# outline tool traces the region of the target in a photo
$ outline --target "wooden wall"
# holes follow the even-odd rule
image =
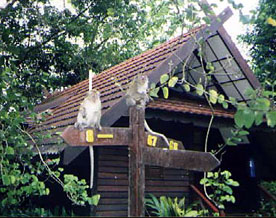
[[[96,216],[127,216],[128,202],[128,152],[127,147],[99,147],[97,150],[97,168],[95,176],[97,193],[101,195],[101,198],[99,204],[96,209]],[[185,195],[189,202],[189,176],[187,170],[180,170],[156,167],[146,167],[146,194],[151,193],[157,196],[163,195],[173,197],[182,197]]]

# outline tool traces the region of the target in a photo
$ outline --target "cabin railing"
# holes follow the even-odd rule
[[[219,214],[221,217],[225,217],[225,212],[223,210],[219,210],[210,200],[206,198],[204,194],[195,186],[191,184],[190,186],[192,189],[197,195],[201,201],[202,202],[208,206],[212,211],[212,212],[219,213]]]
[[[259,184],[258,186],[259,188],[262,192],[266,198],[267,199],[276,201],[276,196],[272,194],[263,186]]]

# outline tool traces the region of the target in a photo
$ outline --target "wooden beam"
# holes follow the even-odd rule
[[[145,182],[145,170],[143,156],[143,151],[142,149],[144,145],[145,139],[144,123],[145,115],[145,110],[142,108],[130,107],[130,127],[132,130],[132,144],[129,148],[129,172],[128,203],[128,216],[144,216],[144,204]]]
[[[68,145],[73,146],[110,146],[114,145],[117,146],[121,146],[123,145],[128,146],[130,142],[130,129],[128,128],[115,128],[105,127],[100,131],[99,131],[95,129],[85,129],[84,131],[80,131],[72,126],[68,126],[64,131],[62,134],[62,137]]]
[[[176,150],[166,150],[158,148],[153,148],[145,147],[143,148],[144,158],[144,163],[147,165],[159,166],[164,167],[191,170],[203,172],[207,172],[212,170],[216,168],[216,167],[220,165],[220,162],[212,153],[194,151],[182,150],[174,151]]]

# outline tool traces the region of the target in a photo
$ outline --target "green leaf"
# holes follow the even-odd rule
[[[202,185],[207,183],[208,181],[208,179],[206,178],[202,178],[200,181],[201,186]]]
[[[229,100],[231,104],[235,106],[237,104],[237,100],[233,97],[229,97]]]
[[[218,94],[217,91],[213,90],[210,90],[209,92],[210,98],[210,102],[214,104],[216,104],[218,98]]]
[[[256,110],[268,111],[270,108],[270,104],[271,104],[269,100],[265,98],[260,98],[256,99],[256,101],[255,105],[254,105]]]
[[[257,126],[261,124],[263,121],[264,113],[262,112],[255,111],[255,123]]]
[[[150,90],[149,94],[150,96],[158,98],[158,96],[159,98],[158,93],[160,89],[160,87],[156,87],[158,88],[155,88],[151,90]]]
[[[183,86],[186,92],[190,92],[190,86],[188,84],[184,84]]]
[[[257,98],[256,97],[256,91],[255,90],[251,88],[247,88],[244,93],[245,96],[251,99]]]
[[[218,97],[218,103],[223,104],[225,100],[225,98],[223,94],[220,94]]]
[[[233,194],[233,189],[232,191],[231,187],[227,186],[224,186],[223,190],[227,193],[231,195]]]
[[[162,84],[166,83],[169,79],[169,75],[167,74],[163,74],[162,76],[161,74],[160,81],[161,85]]]
[[[276,124],[276,111],[271,111],[266,113],[267,124],[268,126],[273,128]]]
[[[255,120],[254,112],[251,109],[247,108],[248,109],[243,110],[243,119],[245,127],[249,129],[250,128],[251,128]]]
[[[196,93],[200,96],[202,96],[204,92],[204,88],[203,88],[202,84],[197,84],[196,87]]]
[[[236,146],[238,144],[233,142],[233,140],[232,142],[230,138],[227,138],[226,143],[226,145],[232,146]]]
[[[107,15],[110,16],[114,16],[114,9],[112,8],[108,8],[107,11]]]
[[[14,155],[14,149],[12,147],[8,146],[6,149],[6,153],[9,155]]]
[[[235,113],[234,118],[235,124],[240,128],[242,128],[244,125],[243,115],[243,111],[241,110],[239,110]]]
[[[2,175],[2,178],[3,184],[7,186],[11,184],[11,183],[10,179],[8,175]]]
[[[178,80],[178,77],[174,77],[176,76],[173,77],[169,80],[168,85],[170,87],[174,87],[176,84]]]
[[[162,89],[164,98],[167,99],[169,96],[169,91],[168,87],[163,87]]]
[[[224,109],[228,109],[228,103],[224,101],[222,104],[222,105]]]
[[[16,180],[16,177],[12,175],[11,174],[10,179],[11,184],[14,184]]]
[[[93,205],[97,206],[99,202],[100,198],[100,196],[101,195],[97,194],[91,197],[91,201],[89,202],[92,206]]]
[[[244,136],[249,135],[249,132],[244,130],[240,131],[238,133],[239,136]]]
[[[151,83],[150,85],[150,89],[152,89],[156,88],[156,83]]]

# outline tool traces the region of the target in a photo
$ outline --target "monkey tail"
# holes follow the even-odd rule
[[[150,134],[155,135],[160,137],[164,140],[168,147],[169,147],[169,142],[166,136],[160,133],[155,132],[151,129],[150,129],[149,125],[148,125],[146,120],[144,120],[144,125],[146,129]]]
[[[90,189],[94,188],[93,187],[94,177],[94,150],[92,146],[89,146],[90,160]]]

